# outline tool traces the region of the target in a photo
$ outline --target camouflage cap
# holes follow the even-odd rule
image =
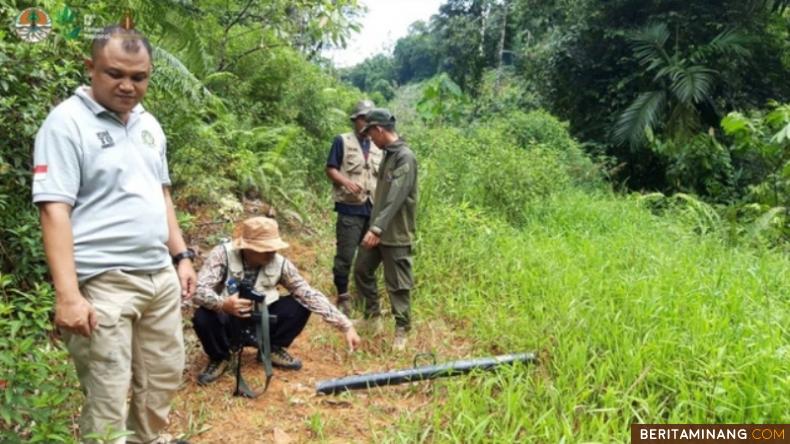
[[[380,126],[391,129],[395,127],[396,119],[388,109],[380,108],[374,108],[366,116],[366,124],[361,133],[364,134],[373,126]]]
[[[357,102],[352,111],[350,115],[350,120],[355,120],[362,115],[366,115],[369,111],[373,109],[375,105],[372,101],[368,100],[362,100]]]

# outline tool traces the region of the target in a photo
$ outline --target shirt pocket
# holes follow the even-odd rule
[[[363,158],[360,154],[355,151],[352,151],[347,154],[345,161],[345,169],[348,173],[359,174],[365,163]]]
[[[392,177],[396,179],[408,173],[411,169],[410,165],[408,163],[404,163],[404,164],[396,168],[392,171]]]

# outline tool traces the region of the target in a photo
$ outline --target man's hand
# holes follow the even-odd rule
[[[251,316],[252,307],[253,301],[246,299],[242,299],[236,294],[225,299],[222,305],[222,310],[227,313],[240,318],[247,318]]]
[[[68,204],[57,202],[45,202],[39,204],[41,225],[45,251],[50,268],[56,294],[55,311],[55,325],[64,330],[87,337],[89,337],[98,324],[97,314],[94,307],[80,294],[74,259],[72,225],[70,220],[72,207]]]
[[[98,323],[97,314],[94,308],[82,295],[78,294],[71,297],[57,298],[55,306],[55,323],[57,327],[89,338],[91,334],[95,329]]]
[[[371,231],[367,231],[362,241],[362,246],[365,248],[370,249],[374,248],[380,244],[380,237]]]
[[[363,188],[358,184],[357,183],[350,180],[346,180],[345,184],[344,182],[344,187],[350,192],[354,194],[356,194],[362,192]]]
[[[345,338],[347,343],[349,347],[349,350],[352,354],[355,350],[361,343],[361,339],[352,325],[345,333]]]
[[[178,263],[177,270],[177,274],[179,278],[181,286],[181,295],[183,300],[187,300],[191,299],[195,292],[196,286],[196,274],[191,260],[187,259],[183,259]]]

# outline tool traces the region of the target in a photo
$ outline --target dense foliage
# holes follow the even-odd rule
[[[790,88],[784,78],[790,67],[790,12],[786,1],[727,1],[682,2],[621,0],[606,2],[588,0],[448,0],[429,21],[414,24],[409,35],[397,41],[391,56],[379,55],[341,73],[344,77],[366,91],[383,93],[396,85],[420,81],[442,72],[479,103],[467,116],[470,120],[495,114],[497,110],[518,108],[525,111],[542,107],[570,123],[572,134],[580,139],[589,153],[609,157],[611,179],[634,190],[690,193],[717,204],[766,204],[748,190],[765,182],[763,163],[770,162],[758,152],[738,148],[719,123],[729,112],[765,110],[771,100],[786,104],[790,99]],[[494,91],[496,95],[486,103],[508,102],[506,107],[480,106]]]
[[[418,125],[406,129],[421,158],[421,201],[419,213],[417,320],[441,319],[469,335],[479,356],[537,350],[541,363],[536,367],[515,367],[490,375],[448,380],[435,386],[435,400],[425,412],[406,419],[380,436],[382,442],[558,442],[569,439],[588,442],[628,442],[631,423],[776,423],[788,420],[790,381],[783,376],[790,370],[787,345],[788,293],[788,255],[762,247],[761,239],[775,239],[777,226],[731,225],[709,205],[689,195],[634,194],[625,198],[608,190],[563,124],[541,110],[476,121],[473,125]],[[724,126],[737,139],[778,155],[786,133],[773,136],[785,124],[783,106],[767,114],[729,116]],[[734,226],[747,231],[754,243],[732,242]],[[405,90],[406,101],[420,98]]]
[[[53,19],[53,32],[46,40],[35,44],[23,42],[7,27],[0,28],[0,226],[0,315],[0,442],[55,442],[73,437],[73,418],[79,398],[73,370],[61,345],[50,341],[53,292],[47,282],[37,214],[30,200],[33,139],[50,108],[71,95],[77,86],[86,82],[82,65],[90,40],[90,28],[119,22],[129,9],[137,28],[147,34],[153,43],[155,72],[144,106],[158,117],[168,137],[169,159],[181,221],[190,222],[189,210],[204,204],[221,222],[238,215],[240,197],[262,197],[304,219],[316,216],[310,209],[323,204],[324,193],[310,191],[321,183],[323,155],[332,134],[346,127],[345,113],[360,93],[340,84],[307,59],[316,57],[324,42],[341,43],[356,26],[357,3],[353,0],[330,2],[306,1],[292,2],[188,2],[45,2],[42,6]],[[12,24],[26,3],[3,0],[0,4],[0,22]]]
[[[788,332],[788,247],[790,195],[790,92],[783,76],[790,66],[787,1],[736,1],[448,0],[429,22],[415,24],[390,55],[380,55],[340,74],[397,113],[400,131],[418,154],[421,191],[415,261],[418,286],[414,298],[417,326],[438,318],[468,333],[475,355],[534,349],[540,353],[541,365],[440,383],[430,409],[398,419],[398,427],[373,433],[383,441],[496,442],[625,441],[631,422],[787,422],[790,403]],[[23,43],[5,27],[0,32],[0,442],[73,442],[80,395],[72,367],[49,321],[54,298],[45,267],[36,210],[30,202],[32,146],[35,133],[49,110],[85,81],[81,60],[87,52],[87,17],[100,24],[116,22],[128,9],[155,46],[155,74],[144,104],[164,125],[180,221],[187,230],[198,215],[220,226],[240,216],[242,200],[260,198],[282,210],[281,217],[331,236],[325,220],[330,205],[323,165],[331,136],[347,128],[347,110],[364,93],[333,78],[319,54],[324,44],[341,44],[357,26],[360,8],[356,0],[100,2],[43,1],[55,22],[52,36],[38,44]],[[11,23],[26,3],[0,0],[0,23]],[[620,196],[621,184],[654,193]]]

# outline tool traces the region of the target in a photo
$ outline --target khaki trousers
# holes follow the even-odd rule
[[[103,437],[128,429],[133,435],[106,441],[118,444],[127,442],[146,443],[155,440],[168,422],[170,403],[180,384],[185,361],[180,306],[180,284],[175,271],[171,266],[152,273],[144,272],[109,271],[88,280],[80,288],[81,293],[94,307],[98,316],[98,326],[89,338],[74,334],[64,334],[66,345],[74,362],[85,398],[80,420],[80,429],[83,440],[90,441],[85,435],[96,434]],[[131,400],[127,414],[126,400],[131,385]]]

